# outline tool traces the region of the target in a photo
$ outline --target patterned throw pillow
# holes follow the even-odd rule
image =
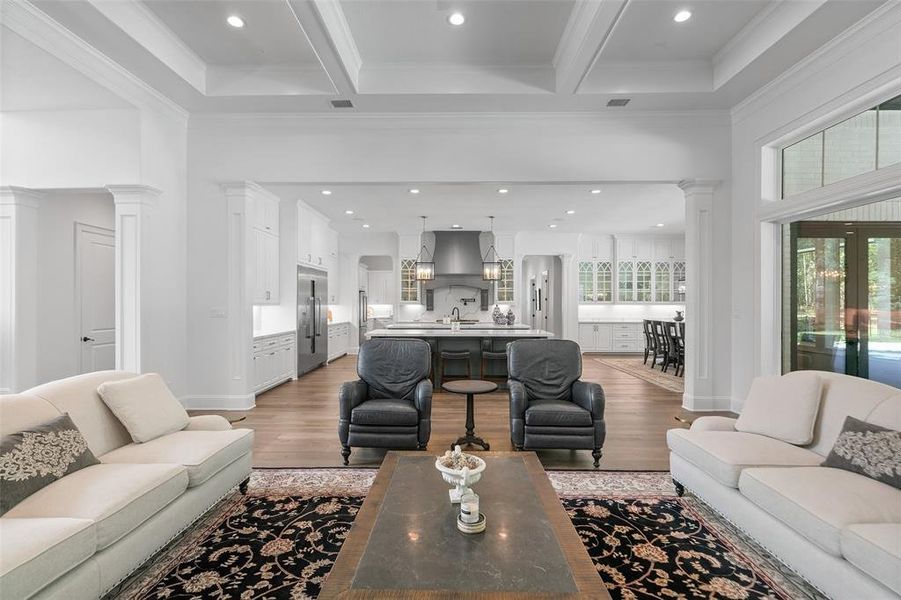
[[[80,469],[100,463],[89,449],[83,436],[67,414],[29,429],[4,436],[0,442],[0,515],[4,514],[27,497],[55,481]]]
[[[851,471],[901,489],[901,432],[865,422],[848,416],[831,452],[822,466],[836,468]]]

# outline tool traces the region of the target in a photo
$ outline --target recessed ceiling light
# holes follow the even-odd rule
[[[557,228],[557,224],[549,224],[548,227],[551,228]]]
[[[419,194],[420,192],[420,190],[415,188],[411,189],[409,191],[410,194]]]
[[[570,215],[575,214],[576,211],[571,209],[565,211],[567,215]]]
[[[461,229],[462,227],[461,225],[457,224],[453,224],[452,227],[454,229]]]
[[[451,25],[458,26],[462,25],[465,21],[465,16],[459,12],[455,12],[448,16],[448,21]]]
[[[325,189],[321,191],[322,196],[323,195],[325,195],[327,196],[332,194],[331,190]]]
[[[505,188],[502,188],[497,190],[499,194],[504,194],[508,193],[509,190]]]
[[[345,214],[348,215],[353,215],[354,213],[354,211],[349,209],[347,210],[345,210]]]
[[[661,228],[659,227],[664,227],[664,224],[662,223],[658,223],[657,222],[656,227]]]
[[[369,224],[363,224],[362,227],[367,229],[371,227],[370,226]]]
[[[245,24],[243,19],[237,15],[230,15],[227,19],[227,23],[234,28],[243,28]]]
[[[674,17],[674,21],[678,23],[684,22],[690,19],[692,15],[691,11],[686,10],[682,10],[677,13]]]
[[[599,189],[593,189],[589,192],[592,194],[600,194],[601,192],[601,190]]]

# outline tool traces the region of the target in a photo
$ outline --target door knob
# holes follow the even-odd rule
[[[89,342],[96,341],[94,340],[96,339],[85,336],[84,335],[81,339],[82,342]]]

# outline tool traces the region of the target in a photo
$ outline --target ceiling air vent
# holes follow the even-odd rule
[[[630,102],[630,98],[618,98],[614,99],[610,99],[607,103],[607,107],[621,107],[625,106]]]
[[[353,103],[349,100],[330,100],[331,104],[333,108],[341,108],[339,109],[353,108]]]

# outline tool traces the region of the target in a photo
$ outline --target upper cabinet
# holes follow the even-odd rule
[[[421,247],[421,238],[419,234],[400,234],[399,239],[400,275],[399,290],[399,297],[400,303],[417,304],[421,302],[421,289],[420,282],[415,279],[415,263]]]
[[[328,269],[328,260],[332,250],[327,218],[298,199],[297,208],[298,263],[324,269]]]
[[[330,304],[335,304],[339,302],[341,288],[340,273],[340,264],[338,242],[338,233],[332,229],[327,229],[327,237],[328,255],[326,259],[326,264],[328,271],[328,297],[327,302]]]
[[[371,305],[383,305],[394,304],[394,292],[395,288],[394,281],[394,271],[388,271],[368,270],[368,303]]]
[[[280,269],[279,232],[279,198],[258,187],[251,187],[248,195],[249,203],[247,211],[251,226],[252,240],[249,246],[253,256],[254,273],[252,291],[252,303],[257,305],[270,304],[279,304]]]
[[[614,240],[611,236],[605,235],[595,236],[587,234],[581,234],[579,244],[579,259],[587,261],[592,260],[612,260],[614,249]]]
[[[494,243],[500,265],[500,280],[496,282],[494,287],[495,291],[495,303],[504,304],[509,304],[515,302],[516,277],[515,260],[514,262],[515,250],[515,237],[513,234],[501,233],[495,233]]]

